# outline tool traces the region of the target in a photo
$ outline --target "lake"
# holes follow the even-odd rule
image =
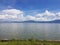
[[[49,40],[60,40],[60,24],[50,23],[0,23],[0,39],[14,39],[12,38],[21,39],[36,39]]]

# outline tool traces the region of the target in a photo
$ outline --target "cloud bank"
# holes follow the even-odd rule
[[[53,12],[46,10],[44,11],[46,12],[35,14],[34,16],[30,15],[28,15],[24,16],[25,12],[20,10],[14,9],[4,9],[6,10],[1,10],[0,13],[0,20],[4,20],[17,21],[22,21],[29,20],[42,21],[51,21],[56,20],[60,20],[60,12],[53,13]]]

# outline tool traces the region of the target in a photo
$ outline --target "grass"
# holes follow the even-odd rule
[[[60,41],[50,41],[42,40],[44,41],[40,40],[37,40],[30,39],[26,40],[0,40],[0,45],[60,45]]]

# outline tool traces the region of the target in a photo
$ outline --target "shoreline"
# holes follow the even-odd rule
[[[37,40],[33,39],[23,40],[17,40],[11,39],[13,40],[0,40],[0,45],[60,45],[60,41],[54,41],[48,40],[50,41],[44,40]]]
[[[0,39],[0,41],[4,41],[2,42],[7,41],[28,41],[26,40],[31,41],[33,40],[38,41],[59,41],[60,43],[60,40],[42,40],[38,39],[40,40],[36,39]]]

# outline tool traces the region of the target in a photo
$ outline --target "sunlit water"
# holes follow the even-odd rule
[[[12,38],[21,39],[32,39],[30,38],[34,39],[32,38],[37,39],[50,40],[60,40],[60,24],[50,23],[0,23],[0,39],[14,39]]]

